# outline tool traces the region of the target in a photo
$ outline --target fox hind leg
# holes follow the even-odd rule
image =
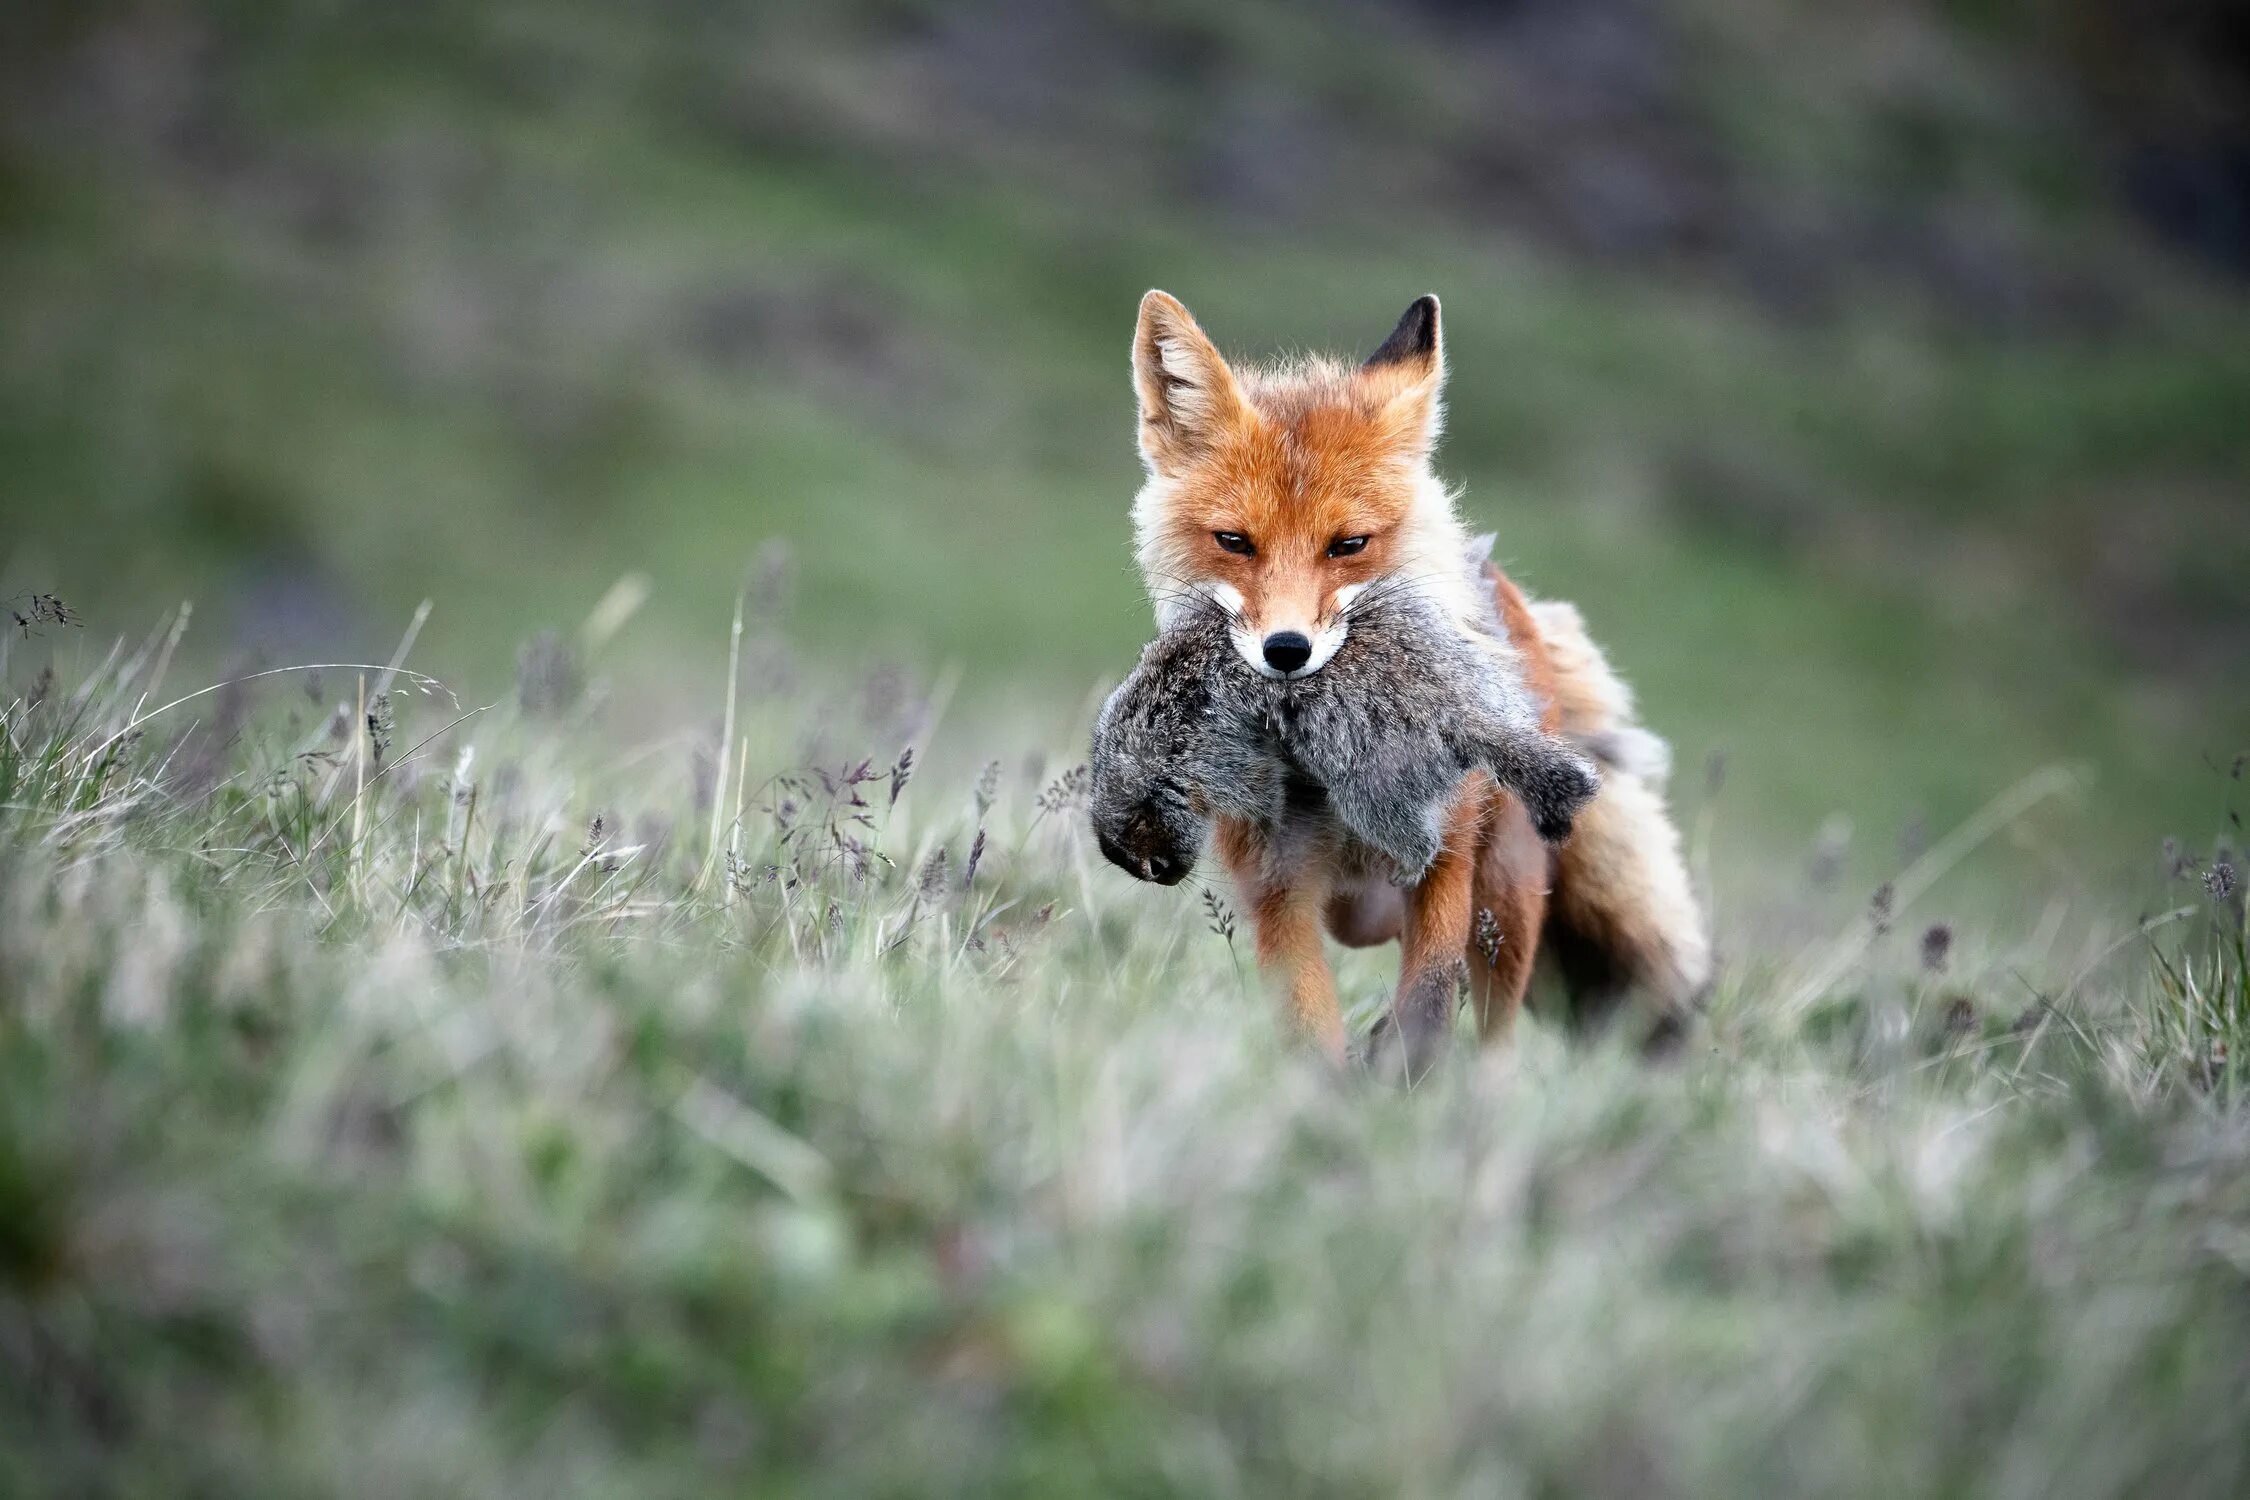
[[[1548,908],[1551,853],[1527,814],[1514,798],[1503,794],[1496,801],[1491,831],[1477,861],[1473,893],[1472,923],[1467,956],[1480,1036],[1488,1044],[1509,1039],[1531,981]]]
[[[1392,1016],[1410,1080],[1428,1070],[1452,1025],[1461,986],[1467,977],[1466,958],[1472,936],[1476,873],[1486,825],[1494,800],[1490,782],[1480,773],[1466,779],[1447,812],[1443,846],[1419,882],[1406,892],[1400,978]]]

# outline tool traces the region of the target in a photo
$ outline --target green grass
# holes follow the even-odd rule
[[[351,5],[299,26],[235,4],[197,8],[210,72],[168,34],[122,28],[224,150],[28,122],[1,163],[19,207],[0,227],[0,588],[60,591],[109,635],[145,628],[154,601],[196,600],[195,660],[380,652],[423,598],[438,599],[422,659],[492,680],[533,630],[575,620],[625,572],[653,580],[652,604],[621,644],[649,714],[677,721],[704,681],[682,668],[768,538],[787,539],[800,567],[792,627],[819,658],[855,672],[879,657],[963,674],[963,700],[1055,716],[1125,664],[1149,623],[1128,564],[1126,508],[1137,479],[1123,351],[1136,297],[1154,283],[1183,294],[1230,351],[1364,347],[1422,289],[1445,296],[1453,377],[1444,470],[1531,586],[1580,601],[1691,771],[1723,754],[1733,790],[1719,861],[1737,873],[1795,861],[1831,813],[1850,817],[1870,883],[1903,825],[1951,825],[2017,779],[2059,762],[2094,772],[2055,858],[2110,891],[2206,812],[2197,766],[2250,742],[2241,694],[2250,350],[2241,305],[2153,255],[2085,249],[2127,303],[2111,325],[1994,333],[1885,284],[1848,284],[1825,315],[1787,318],[1689,273],[1578,260],[1476,228],[1473,201],[1265,222],[1157,190],[1166,149],[1131,129],[1104,166],[1079,162],[1069,141],[994,141],[865,110],[895,93],[873,39],[919,33],[916,7],[802,8],[747,27],[719,6],[646,19],[486,0],[433,20]],[[1693,81],[1735,142],[1788,148],[1775,173],[1897,207],[1874,190],[1894,127],[1914,143],[1936,126],[1883,113],[1895,79],[1821,22],[1695,6]],[[1478,76],[1416,29],[1333,15],[1318,26],[1261,6],[1223,24],[1161,9],[1130,23],[1132,35],[1184,36],[1311,98],[1407,164],[1491,126]],[[1961,173],[2001,194],[2014,153],[2067,158],[1967,51],[1923,37],[1951,67],[1910,103],[1956,121]],[[2038,213],[2008,187],[2030,245],[2108,246],[2122,231],[2085,205]],[[1769,31],[1815,66],[1757,65]],[[1160,100],[1131,95],[1119,118],[1161,118]]]
[[[1802,907],[1790,934],[1723,924],[1724,978],[1680,1058],[1660,1066],[1532,1024],[1512,1053],[1458,1052],[1413,1091],[1297,1055],[1193,892],[1136,887],[1093,855],[1068,790],[1072,742],[991,744],[994,726],[814,670],[769,688],[784,648],[750,630],[740,693],[708,704],[711,729],[617,753],[601,694],[536,715],[509,702],[473,714],[410,671],[388,684],[383,754],[356,726],[362,671],[291,672],[165,710],[165,636],[10,700],[0,718],[0,1488],[12,1494],[1058,1494],[2238,1494],[2250,1480],[2242,1354],[2250,1344],[2250,1162],[2237,1105],[2250,1044],[2239,899],[2182,878],[2148,920],[2063,896],[2046,922],[1928,934],[1927,876],[1960,852],[1941,841],[1876,922],[1860,885]],[[1346,970],[1358,1022],[1380,1006],[1383,962]],[[57,630],[5,666],[27,680]],[[1960,844],[2015,827],[2004,807]]]

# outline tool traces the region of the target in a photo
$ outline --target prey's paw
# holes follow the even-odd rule
[[[1423,882],[1435,860],[1438,851],[1433,848],[1428,854],[1410,861],[1393,857],[1388,881],[1391,886],[1402,891],[1412,890]]]
[[[1391,864],[1390,884],[1401,889],[1412,889],[1424,880],[1444,848],[1444,831],[1442,822],[1435,809],[1425,809],[1423,821],[1409,830],[1404,830],[1384,840],[1383,849]]]
[[[1554,749],[1514,782],[1513,789],[1543,841],[1558,844],[1568,840],[1577,816],[1600,791],[1600,778],[1591,764],[1556,740],[1547,741]]]

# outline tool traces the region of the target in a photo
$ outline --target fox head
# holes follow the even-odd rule
[[[1431,472],[1431,457],[1440,426],[1444,365],[1438,298],[1426,295],[1412,304],[1388,338],[1360,364],[1306,358],[1270,368],[1231,367],[1179,300],[1151,290],[1141,302],[1132,360],[1139,405],[1139,446],[1149,475],[1133,506],[1139,562],[1161,626],[1168,629],[1186,613],[1215,606],[1226,613],[1233,648],[1268,677],[1297,677],[1319,671],[1346,639],[1355,602],[1396,590],[1414,590],[1460,621],[1473,613],[1464,535],[1448,493]]]

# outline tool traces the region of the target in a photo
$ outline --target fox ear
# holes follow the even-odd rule
[[[1424,455],[1435,445],[1442,419],[1441,395],[1445,374],[1439,299],[1426,293],[1409,306],[1392,332],[1361,367],[1361,382],[1373,390],[1387,421],[1395,425],[1400,441]]]
[[[1133,347],[1133,370],[1139,401],[1139,442],[1145,461],[1157,474],[1174,473],[1210,449],[1228,432],[1246,423],[1251,415],[1229,367],[1182,303],[1161,290],[1151,290],[1142,299]]]
[[[1394,366],[1404,366],[1418,372],[1434,371],[1442,367],[1439,300],[1435,295],[1425,294],[1410,305],[1392,332],[1366,360],[1363,368],[1370,370]]]

